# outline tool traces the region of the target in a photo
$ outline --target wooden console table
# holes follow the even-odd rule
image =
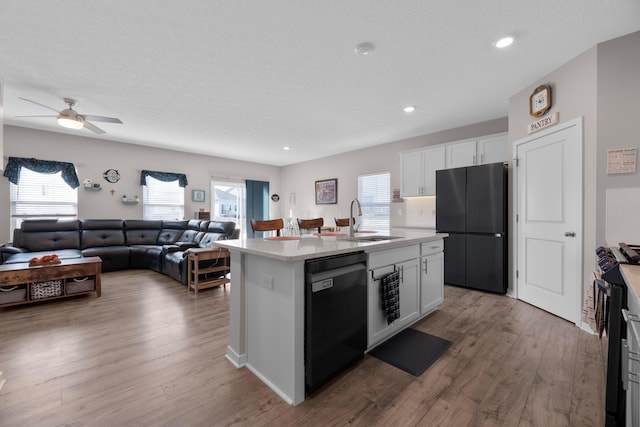
[[[212,248],[192,248],[188,249],[188,282],[187,284],[188,290],[194,290],[196,295],[199,289],[203,289],[223,285],[231,282],[227,275],[230,271],[228,260],[230,255],[228,250],[220,247],[214,247]],[[200,264],[209,264],[202,261],[211,261],[211,266],[202,268]],[[215,277],[209,278],[206,275],[213,272]]]
[[[30,267],[28,263],[8,264],[0,265],[0,286],[4,292],[12,292],[10,288],[16,288],[12,291],[19,291],[21,296],[24,288],[24,297],[20,296],[21,300],[0,304],[0,307],[30,303],[73,296],[95,292],[97,297],[101,297],[101,266],[102,260],[98,257],[85,257],[87,258],[65,259],[59,264],[36,266]],[[61,291],[59,295],[36,299],[32,298],[32,286],[49,281],[60,281]]]

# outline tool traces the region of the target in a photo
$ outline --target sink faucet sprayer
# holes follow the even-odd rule
[[[357,214],[358,216],[362,216],[361,204],[357,198],[354,198],[351,203],[350,207],[349,224],[349,237],[354,237],[354,215],[353,213],[354,201],[357,205]]]

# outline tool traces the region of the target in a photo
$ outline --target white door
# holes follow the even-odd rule
[[[578,324],[580,319],[582,271],[581,267],[582,239],[581,235],[582,225],[582,118],[515,142],[517,165],[515,172],[517,195],[517,271],[516,282],[518,298],[537,307]]]

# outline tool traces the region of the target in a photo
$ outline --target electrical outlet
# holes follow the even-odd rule
[[[261,286],[266,289],[273,290],[273,277],[269,276],[263,274],[261,277]]]

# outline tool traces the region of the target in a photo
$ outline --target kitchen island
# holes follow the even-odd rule
[[[343,236],[306,236],[293,240],[246,239],[215,242],[216,244],[229,250],[231,254],[230,315],[229,344],[226,357],[237,367],[247,367],[289,404],[296,405],[305,400],[305,387],[304,343],[305,337],[305,262],[312,259],[362,252],[366,253],[369,282],[367,302],[368,316],[368,350],[433,311],[442,301],[442,255],[444,234],[424,230],[392,229],[388,239],[376,234],[358,232],[355,236],[370,240],[347,239]],[[405,284],[401,287],[400,302],[400,319],[388,326],[379,308],[378,276],[402,268]]]

